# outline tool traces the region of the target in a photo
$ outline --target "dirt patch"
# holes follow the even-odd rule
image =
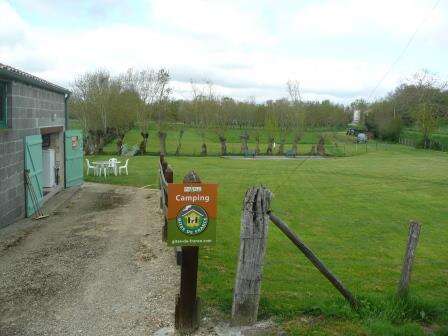
[[[110,192],[108,192],[100,193],[96,199],[95,198],[94,210],[101,211],[113,209],[115,208],[126,204],[129,203],[130,199],[129,195],[125,195],[123,194],[117,193],[114,191]]]
[[[0,241],[0,252],[4,251],[17,246],[30,234],[32,230],[30,229],[26,229],[28,230],[23,230],[18,233],[6,238],[5,240]]]

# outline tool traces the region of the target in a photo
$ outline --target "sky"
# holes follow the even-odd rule
[[[448,0],[308,0],[255,0],[130,0],[0,0],[0,63],[7,64],[68,88],[76,77],[88,71],[105,68],[115,75],[131,67],[137,69],[165,67],[171,73],[173,95],[177,98],[191,99],[191,82],[213,81],[217,94],[243,100],[254,99],[260,102],[287,96],[286,84],[288,80],[299,81],[303,100],[330,100],[346,104],[360,97],[370,101],[385,95],[424,68],[448,80]]]

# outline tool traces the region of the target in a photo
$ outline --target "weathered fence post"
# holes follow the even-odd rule
[[[199,246],[182,246],[181,275],[180,293],[177,298],[175,310],[175,327],[179,332],[188,334],[196,330],[199,325],[199,298],[196,297],[197,289],[198,256],[199,252]],[[183,183],[200,183],[201,181],[198,175],[193,170],[184,177]]]
[[[164,224],[162,230],[162,241],[166,241],[167,237],[167,226],[168,224],[166,211],[168,208],[168,183],[173,183],[173,171],[172,169],[165,160],[163,155],[160,155],[159,176],[160,200],[160,207],[162,210],[164,218]]]
[[[411,274],[413,263],[415,256],[415,251],[418,243],[420,232],[420,224],[416,221],[411,221],[409,225],[409,234],[403,266],[400,281],[398,286],[397,295],[400,298],[405,298],[408,293]]]
[[[243,205],[243,211],[241,219],[241,227],[239,257],[233,298],[232,313],[232,323],[235,325],[249,325],[256,322],[258,311],[261,281],[263,261],[265,253],[269,219],[268,213],[272,196],[271,192],[267,189],[263,187],[254,187],[247,190]]]
[[[172,169],[171,166],[168,165],[165,170],[164,173],[164,175],[166,183],[173,183],[174,178],[174,174]],[[166,241],[167,237],[168,223],[167,217],[165,212],[164,220],[163,237],[163,241]],[[167,210],[168,208],[168,202],[169,202],[168,198],[168,194],[166,191],[165,196],[165,204]],[[168,187],[167,185],[166,188]]]

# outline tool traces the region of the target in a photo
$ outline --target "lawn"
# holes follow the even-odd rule
[[[274,194],[272,211],[289,224],[326,264],[362,301],[363,307],[358,313],[353,312],[334,289],[274,225],[270,227],[263,277],[259,319],[274,317],[290,335],[422,335],[429,334],[448,335],[448,205],[448,157],[446,153],[412,149],[398,145],[390,145],[361,155],[307,161],[293,160],[268,161],[264,160],[234,160],[216,157],[203,158],[167,157],[174,170],[175,181],[180,181],[189,170],[194,169],[205,182],[219,182],[218,244],[214,247],[200,249],[199,293],[206,311],[216,310],[229,318],[239,242],[240,216],[244,194],[248,187],[259,184],[267,186]],[[412,277],[410,300],[404,303],[396,302],[393,297],[399,277],[407,237],[408,223],[412,218],[422,222],[422,230]],[[116,184],[157,187],[157,157],[132,157],[129,164],[130,176],[104,178],[86,177],[86,181],[98,181]]]

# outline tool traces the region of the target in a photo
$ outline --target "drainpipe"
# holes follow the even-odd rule
[[[64,169],[64,186],[62,187],[66,188],[67,187],[66,183],[67,179],[66,172],[66,146],[65,131],[69,130],[68,129],[68,100],[70,97],[70,93],[66,93],[64,97],[65,97],[64,104],[64,114],[65,120],[64,125],[65,127],[63,135],[63,144],[64,152],[62,165]]]
[[[65,95],[64,108],[65,124],[65,130],[69,129],[68,128],[68,100],[70,97],[70,93],[66,93]]]

